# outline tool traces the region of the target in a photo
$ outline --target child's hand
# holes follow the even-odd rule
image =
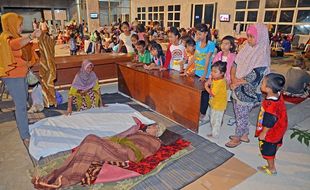
[[[262,133],[264,132],[260,133],[259,138],[258,136],[259,140],[265,140],[266,134],[267,133]]]
[[[66,116],[68,116],[72,115],[72,108],[68,107],[67,111],[65,113]]]
[[[168,69],[164,67],[162,67],[158,70],[162,71],[166,71]]]

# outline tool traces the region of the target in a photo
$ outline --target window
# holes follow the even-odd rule
[[[265,14],[264,22],[276,22],[277,15],[277,11],[266,11]]]
[[[250,11],[248,12],[247,21],[250,22],[256,22],[257,20],[258,11]]]
[[[297,19],[296,22],[310,23],[310,10],[299,10],[297,15]]]
[[[292,22],[293,18],[294,12],[293,10],[288,10],[290,11],[283,10],[285,11],[281,11],[280,17],[280,21],[278,22]]]
[[[281,8],[287,8],[296,7],[296,4],[297,0],[282,0],[281,3]]]
[[[310,25],[298,25],[294,27],[294,34],[307,35],[309,35],[310,33]]]
[[[292,29],[292,25],[278,25],[277,31],[285,34],[290,34]]]
[[[164,6],[160,6],[159,9],[160,12],[163,12],[164,10]]]
[[[280,3],[280,0],[266,0],[265,7],[266,8],[278,8]]]
[[[168,8],[168,19],[167,26],[169,27],[171,26],[180,27],[180,17],[181,5],[169,5]]]
[[[310,7],[310,1],[308,0],[299,0],[298,5],[298,7]]]
[[[246,3],[248,2],[244,1],[237,1],[236,4],[236,9],[245,9],[246,7]]]
[[[244,21],[245,16],[245,12],[243,11],[238,11],[237,10],[236,15],[235,21]]]
[[[137,15],[138,20],[142,23],[146,23],[146,7],[138,7],[137,10],[138,14]],[[150,10],[150,7],[148,7],[148,10]]]
[[[140,9],[140,12],[138,11],[138,19],[143,22],[146,23],[150,24],[152,20],[153,21],[158,21],[162,27],[163,23],[164,17],[164,6],[155,6],[153,7],[148,7],[147,10],[148,10],[147,14],[143,11],[144,10],[146,10],[142,8],[144,7],[138,7],[138,10]],[[146,16],[146,14],[147,15],[147,19]]]
[[[259,7],[259,5],[260,1],[258,0],[254,0],[252,1],[248,1],[248,9],[258,9]]]

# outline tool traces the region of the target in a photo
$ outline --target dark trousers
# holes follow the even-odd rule
[[[207,110],[209,105],[209,94],[205,89],[203,92],[202,90],[201,96],[200,111],[201,114],[206,115]]]

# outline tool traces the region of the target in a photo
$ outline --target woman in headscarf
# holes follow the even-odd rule
[[[137,124],[133,126],[128,130],[120,134],[113,137],[102,138],[95,135],[88,135],[74,151],[64,162],[60,168],[56,169],[45,177],[35,176],[32,182],[37,189],[53,189],[64,188],[83,182],[86,174],[91,167],[97,167],[98,172],[104,162],[124,167],[128,164],[128,161],[139,163],[144,158],[148,157],[156,153],[159,149],[161,145],[160,137],[166,131],[166,126],[154,124],[149,126],[144,126],[137,118],[133,118]],[[93,179],[97,177],[95,173],[91,173]]]
[[[17,125],[20,135],[20,136],[27,148],[29,144],[30,135],[29,131],[27,111],[27,107],[28,85],[26,81],[26,77],[28,70],[28,68],[34,64],[36,60],[35,59],[34,53],[31,42],[33,38],[38,38],[41,34],[41,30],[36,30],[32,33],[25,36],[21,36],[22,31],[23,27],[23,17],[15,13],[7,13],[3,15],[2,14],[1,19],[2,27],[3,31],[0,36],[0,76],[4,82],[9,92],[13,99],[16,109],[15,113]]]
[[[80,70],[76,75],[70,88],[68,102],[67,115],[70,115],[72,112],[72,104],[76,105],[76,110],[79,111],[101,106],[105,106],[101,98],[99,82],[97,77],[94,71],[93,72],[94,65],[88,60],[84,60],[82,63],[81,69]]]
[[[250,25],[247,30],[247,43],[244,48],[240,50],[240,51],[236,57],[234,66],[232,67],[231,74],[231,88],[233,91],[233,99],[234,109],[236,120],[236,124],[235,135],[232,135],[228,138],[232,139],[226,144],[227,147],[232,148],[236,147],[243,142],[248,143],[249,141],[248,134],[249,136],[249,119],[250,113],[254,106],[259,104],[261,100],[261,93],[260,88],[263,77],[269,72],[270,62],[270,48],[269,43],[268,30],[266,26],[259,23],[254,25]]]

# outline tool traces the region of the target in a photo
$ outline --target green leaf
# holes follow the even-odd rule
[[[301,134],[297,139],[300,143],[302,143],[303,137]]]
[[[292,140],[297,134],[297,132],[296,131],[292,133],[290,137]]]
[[[309,148],[309,140],[306,138],[304,138],[304,142]]]

